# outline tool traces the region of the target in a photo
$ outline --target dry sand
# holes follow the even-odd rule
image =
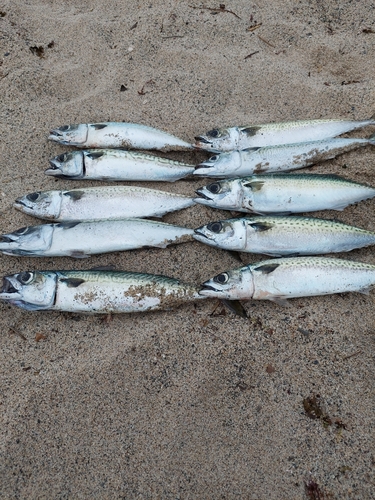
[[[265,302],[247,303],[248,321],[234,316],[212,300],[184,306],[174,311],[134,315],[119,315],[107,322],[104,317],[56,313],[31,313],[1,304],[1,446],[0,497],[5,498],[206,498],[293,499],[308,498],[304,483],[310,483],[310,498],[361,499],[374,498],[374,295],[351,294],[291,301],[290,309]],[[45,139],[50,128],[69,123],[128,120],[160,128],[187,140],[214,127],[296,119],[335,118],[364,119],[374,113],[375,5],[370,0],[232,1],[224,7],[233,12],[216,12],[198,7],[220,7],[214,2],[157,0],[141,1],[3,0],[0,7],[1,169],[1,232],[8,232],[36,221],[10,208],[13,199],[29,191],[80,186],[43,175],[49,158],[65,150]],[[162,250],[144,250],[93,257],[88,260],[1,257],[1,275],[28,269],[82,269],[111,263],[124,270],[165,274],[198,284],[223,270],[240,266],[230,254],[194,242]],[[373,148],[364,148],[308,170],[316,172],[332,172],[375,185]],[[163,220],[193,227],[228,215],[200,206],[166,216]],[[374,200],[347,208],[338,218],[375,231]],[[327,418],[311,419],[304,410],[303,400],[318,393]],[[190,194],[205,181],[149,184],[145,186]],[[372,248],[349,253],[349,259],[375,263]],[[171,154],[173,158],[198,163],[205,155],[199,152]],[[243,254],[244,262],[257,261],[259,257]],[[337,216],[336,211],[316,214],[328,218]],[[43,46],[43,58],[30,49]],[[354,134],[367,137],[372,129]]]

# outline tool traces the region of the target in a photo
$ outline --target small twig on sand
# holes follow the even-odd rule
[[[262,23],[258,23],[260,24],[256,24],[252,26],[250,26],[247,28],[246,29],[247,32],[252,32],[256,30],[257,29],[262,26]]]
[[[259,35],[257,35],[259,39],[265,43],[269,46],[273,48],[276,48],[276,46],[269,42]]]
[[[212,8],[204,6],[199,7],[195,6],[189,5],[190,8],[202,10],[208,10],[215,13],[225,12],[230,13],[236,17],[236,18],[241,19],[236,13],[228,9],[226,9],[224,4],[220,4],[220,7],[218,8]]]
[[[360,350],[352,354],[342,358],[344,360],[346,360],[358,355],[359,354],[360,354],[363,352]]]
[[[11,332],[12,332],[18,336],[25,341],[27,340],[25,336],[15,327],[14,326],[10,326],[9,328]]]
[[[244,58],[245,60],[250,58],[254,55],[260,52],[259,50],[254,52],[253,52],[249,54]]]

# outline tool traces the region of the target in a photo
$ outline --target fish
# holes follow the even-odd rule
[[[151,127],[139,124],[119,122],[103,122],[101,123],[94,123],[65,125],[55,129],[51,130],[48,139],[60,144],[80,147],[83,148],[114,148],[137,149],[149,150],[152,149],[166,151],[187,150],[192,149],[192,145],[170,134]]]
[[[132,186],[103,186],[69,190],[65,191],[59,190],[45,191],[30,193],[17,199],[13,206],[24,213],[43,219],[59,221],[96,220],[104,220],[127,218],[160,217],[167,213],[189,207],[195,204],[194,200],[190,197],[167,192]]]
[[[236,218],[212,222],[208,224],[195,229],[194,238],[199,241],[208,245],[226,250],[262,254],[278,257],[292,255],[309,255],[345,252],[375,244],[375,232],[369,231],[342,223],[338,221],[304,217],[266,216]]]
[[[338,136],[342,134],[353,130],[371,125],[375,125],[375,115],[369,119],[360,121],[332,119],[305,120],[243,126],[213,129],[202,135],[195,137],[194,147],[200,149],[216,152],[239,150],[255,147],[277,146],[277,145],[301,143],[305,142],[322,140]]]
[[[271,146],[247,148],[241,151],[225,152],[212,156],[195,167],[194,176],[203,177],[225,178],[246,176],[256,174],[295,170],[310,166],[316,163],[330,159],[363,146],[375,145],[375,134],[366,139],[354,138],[331,138],[318,141]]]
[[[68,256],[78,258],[84,258],[94,254],[129,250],[146,247],[154,247],[165,248],[171,244],[176,244],[192,240],[193,230],[164,223],[149,220],[130,218],[131,219],[67,222],[24,227],[11,233],[0,235],[0,250],[3,254],[21,256],[53,257],[62,256]]]
[[[221,209],[260,214],[288,213],[309,212],[328,209],[337,210],[342,210],[349,205],[375,196],[375,188],[349,180],[336,175],[306,174],[268,174],[216,181],[195,191],[199,196],[193,200],[198,203]]]
[[[57,156],[50,160],[50,167],[44,172],[51,176],[73,180],[94,180],[117,181],[167,181],[172,182],[186,177],[193,174],[195,167],[184,163],[143,153],[132,151],[116,149],[91,149],[87,150],[80,150],[68,152]]]
[[[236,269],[223,272],[202,284],[200,294],[204,296],[230,300],[269,300],[283,305],[287,305],[287,299],[350,292],[357,292],[368,294],[375,284],[375,266],[370,264],[326,257],[286,257],[278,259],[272,259],[252,264]]]
[[[94,270],[82,271],[25,271],[4,277],[0,294],[0,299],[8,303],[30,311],[49,310],[82,313],[129,313],[156,310],[169,310],[183,303],[198,300],[203,297],[197,292],[199,287],[183,283],[177,279],[164,276],[131,272]]]

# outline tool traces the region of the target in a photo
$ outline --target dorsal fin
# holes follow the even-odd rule
[[[89,269],[91,271],[114,271],[116,270],[116,266],[111,264],[104,266],[95,266]]]

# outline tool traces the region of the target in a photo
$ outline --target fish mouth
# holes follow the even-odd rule
[[[196,171],[197,170],[202,169],[212,168],[212,165],[208,163],[203,162],[199,164],[194,167]]]
[[[17,208],[20,206],[26,207],[27,208],[33,210],[33,208],[28,206],[27,204],[22,201],[20,200],[22,199],[16,199],[14,203],[13,204],[14,207]]]
[[[0,244],[3,243],[11,243],[15,242],[15,240],[10,238],[9,236],[4,234],[5,235],[0,235]]]
[[[207,239],[209,239],[207,235],[206,235],[202,232],[201,231],[202,228],[196,228],[198,229],[194,229],[194,233],[198,235],[199,236],[203,237]]]
[[[211,144],[213,143],[204,137],[202,136],[197,136],[193,138],[195,139],[197,143],[210,144]]]
[[[207,200],[212,201],[212,198],[209,197],[200,190],[202,189],[199,189],[194,192],[199,196],[199,197]]]
[[[202,284],[201,283],[201,288],[198,293],[202,295],[210,295],[203,292],[205,292],[214,291],[212,292],[220,293],[223,291],[221,290],[216,288],[211,285],[207,284],[210,282],[206,282]]]
[[[57,130],[59,129],[54,129],[50,131],[50,135],[48,136],[48,140],[59,141],[62,136],[63,138],[63,133],[59,131]]]
[[[60,168],[55,164],[53,160],[50,160],[49,163],[50,163],[50,167],[46,169],[44,173],[47,175],[58,177],[62,176],[62,173]]]
[[[9,277],[4,277],[3,280],[2,287],[0,291],[0,294],[5,294],[7,295],[17,293],[19,292],[13,285]]]

